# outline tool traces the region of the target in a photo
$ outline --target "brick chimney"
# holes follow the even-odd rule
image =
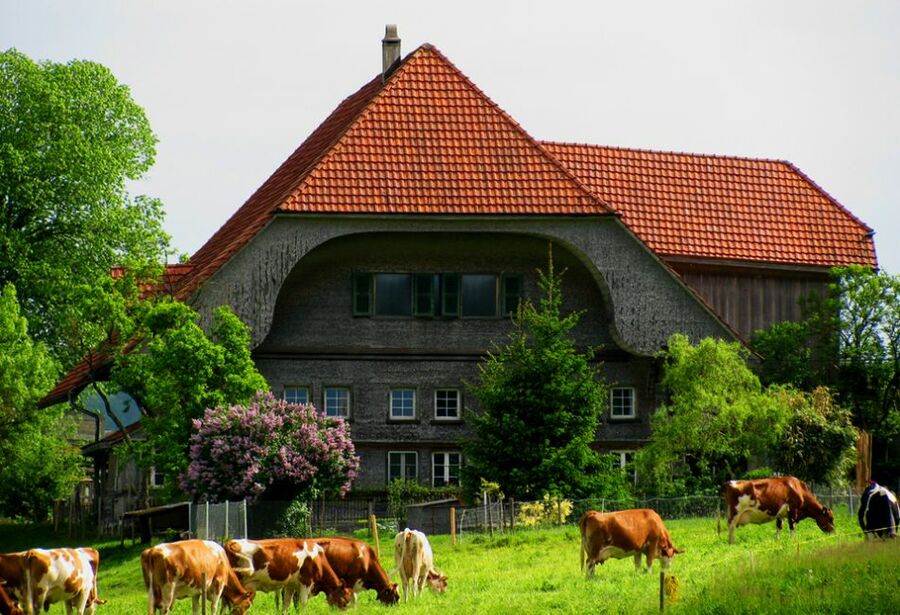
[[[400,48],[401,40],[397,34],[397,28],[396,24],[387,24],[385,28],[385,36],[382,41],[383,73],[383,81],[387,80],[394,68],[400,59]]]

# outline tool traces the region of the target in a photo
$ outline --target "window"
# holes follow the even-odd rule
[[[503,292],[502,299],[503,301],[501,311],[504,316],[515,313],[522,298],[523,294],[523,276],[516,274],[504,274],[502,278],[502,286]]]
[[[155,467],[151,467],[149,471],[149,484],[150,488],[162,488],[165,484],[165,473],[158,471]]]
[[[462,279],[462,315],[472,317],[489,317],[497,315],[497,276],[484,274],[463,274]]]
[[[617,450],[615,451],[611,451],[612,454],[618,457],[618,464],[628,475],[634,484],[636,481],[636,472],[633,464],[635,457],[635,450]]]
[[[437,274],[425,273],[418,273],[413,276],[414,291],[414,315],[420,317],[434,316],[436,312],[436,304],[439,288],[439,277]]]
[[[458,485],[459,481],[461,461],[461,454],[457,452],[440,452],[433,454],[432,459],[433,462],[432,483],[434,487],[449,485]]]
[[[309,391],[308,387],[296,386],[284,386],[284,393],[283,397],[286,402],[293,404],[309,404]]]
[[[411,306],[411,274],[395,273],[376,273],[375,278],[375,314],[381,316],[408,316],[412,315]]]
[[[397,452],[393,451],[388,453],[388,482],[398,479],[402,479],[417,480],[417,452],[401,451]]]
[[[403,388],[405,389],[394,389],[390,391],[390,418],[393,419],[407,420],[415,418],[415,393],[414,389]]]
[[[371,273],[354,273],[352,278],[353,306],[353,316],[370,316],[372,313],[372,296],[373,292],[372,277]]]
[[[456,419],[460,418],[460,392],[456,389],[437,389],[435,392],[435,419]]]
[[[350,400],[350,392],[349,388],[343,387],[326,387],[324,391],[324,398],[325,416],[349,418]]]
[[[628,387],[618,387],[610,389],[610,402],[611,406],[610,415],[612,419],[619,419],[636,418],[634,401],[635,395],[635,389]]]
[[[460,313],[460,275],[451,273],[441,275],[441,300],[442,315],[449,317],[458,317]]]

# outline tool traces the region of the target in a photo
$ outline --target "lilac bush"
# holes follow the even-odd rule
[[[346,493],[357,474],[359,464],[346,422],[342,418],[327,417],[310,405],[291,404],[266,392],[258,392],[249,405],[218,406],[206,410],[202,419],[194,419],[190,445],[188,470],[181,477],[181,488],[197,497],[214,501],[246,498],[257,499],[268,491],[280,491],[266,496],[282,499],[292,499],[299,496],[313,497],[322,493]]]

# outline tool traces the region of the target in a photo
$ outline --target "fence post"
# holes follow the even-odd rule
[[[660,575],[659,596],[660,612],[663,612],[665,608],[665,571],[661,570]]]
[[[248,535],[248,528],[247,519],[248,515],[247,506],[247,500],[246,497],[243,501],[243,534],[242,538],[247,539]]]
[[[450,518],[450,523],[451,543],[453,546],[457,546],[456,527],[456,507],[451,507],[449,512]]]
[[[224,530],[222,538],[223,543],[229,536],[229,502],[227,498],[225,499],[224,514]]]
[[[511,530],[515,532],[515,499],[511,497],[510,502],[510,518]]]
[[[557,496],[556,500],[557,508],[558,525],[562,525],[561,502],[560,498]]]
[[[378,532],[376,516],[371,513],[370,518],[370,527],[372,534],[374,538],[374,547],[376,554],[376,558],[380,559],[380,549]]]
[[[209,502],[210,501],[206,500],[205,515],[205,528],[204,539],[209,539]]]

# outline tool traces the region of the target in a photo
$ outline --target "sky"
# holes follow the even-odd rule
[[[626,147],[789,160],[874,230],[880,267],[896,275],[900,269],[900,2],[811,0],[701,1],[469,1],[225,1],[0,0],[0,49],[14,47],[38,60],[90,59],[108,66],[144,109],[159,140],[156,162],[145,178],[131,186],[133,193],[160,197],[166,208],[166,228],[178,253],[194,253],[344,98],[381,71],[381,41],[386,23],[397,23],[404,55],[426,41],[434,45],[536,139]]]

